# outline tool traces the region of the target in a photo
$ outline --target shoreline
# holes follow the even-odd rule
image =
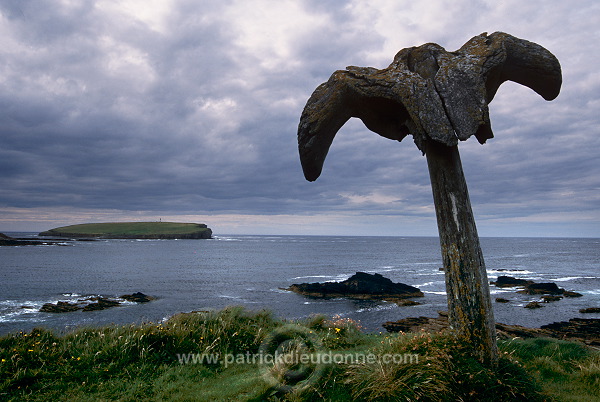
[[[554,322],[540,326],[540,328],[532,328],[519,325],[512,325],[496,322],[497,339],[525,338],[551,338],[570,341],[575,341],[583,343],[589,346],[600,347],[600,319],[592,318],[572,318],[567,321]],[[411,317],[395,321],[389,321],[381,325],[389,332],[407,332],[412,333],[425,332],[434,333],[447,330],[449,329],[447,312],[439,311],[437,317]]]
[[[496,322],[498,340],[519,338],[523,339],[534,338],[549,338],[582,343],[593,348],[600,348],[600,318],[580,318],[576,317],[565,321],[560,321],[542,325],[539,328]],[[157,321],[149,320],[140,320],[127,323],[96,324],[87,322],[75,325],[68,325],[62,328],[41,325],[37,325],[28,330],[20,330],[16,329],[5,333],[0,333],[0,338],[8,337],[41,329],[50,331],[59,334],[65,334],[87,328],[101,328],[109,326],[124,327],[130,327],[139,326],[150,323],[158,324],[181,315],[222,311],[228,308],[240,307],[245,310],[255,312],[266,310],[276,316],[273,310],[265,309],[254,310],[241,306],[230,305],[226,307],[217,309],[208,309],[185,312],[178,312]],[[436,333],[449,330],[447,312],[439,311],[437,317],[430,317],[422,316],[405,318],[395,321],[387,321],[381,324],[381,328],[390,333],[400,332],[405,333]],[[307,317],[293,321],[305,321],[311,317]],[[64,312],[52,314],[68,314],[72,312]],[[287,321],[287,319],[279,317],[282,321]],[[363,331],[366,335],[372,332]]]

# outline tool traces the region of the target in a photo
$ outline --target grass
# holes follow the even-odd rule
[[[130,236],[139,235],[162,235],[191,234],[208,230],[205,225],[193,223],[155,222],[117,222],[115,223],[96,223],[82,224],[67,226],[51,229],[46,233],[63,233],[89,235],[126,235]]]
[[[232,307],[216,312],[180,314],[163,323],[83,328],[61,335],[42,329],[0,337],[0,400],[16,401],[161,400],[307,401],[315,399],[333,401],[359,400],[398,401],[426,400],[430,401],[529,400],[581,401],[600,400],[600,353],[577,343],[546,339],[500,341],[501,356],[498,367],[492,370],[479,364],[451,333],[387,334],[364,334],[356,322],[338,317],[316,316],[302,322],[288,322],[275,319],[268,311],[250,312],[238,307]],[[251,361],[253,357],[279,353],[282,357],[300,356],[300,352],[317,357],[346,356],[354,359],[336,360],[323,365],[293,361]],[[211,360],[205,356],[218,356],[219,360]],[[386,356],[405,360],[385,360]]]

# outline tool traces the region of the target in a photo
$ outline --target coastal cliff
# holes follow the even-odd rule
[[[92,238],[115,239],[208,239],[212,238],[212,231],[206,224],[192,223],[156,222],[120,222],[116,223],[97,223],[73,225],[55,228],[39,233],[39,236],[44,236],[74,238]]]

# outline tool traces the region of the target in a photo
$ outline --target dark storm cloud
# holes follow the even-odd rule
[[[600,79],[596,73],[598,28],[592,16],[599,13],[594,1],[577,3],[579,7],[555,2],[532,3],[448,2],[357,2],[311,1],[131,2],[5,1],[0,4],[0,33],[6,42],[0,50],[0,214],[15,220],[15,209],[37,211],[48,208],[124,211],[132,214],[155,211],[174,216],[181,214],[305,215],[427,218],[430,223],[433,209],[426,162],[409,137],[399,144],[367,131],[359,121],[350,121],[335,139],[320,179],[313,184],[304,181],[297,156],[296,131],[302,107],[316,86],[327,80],[332,71],[351,65],[387,66],[400,48],[435,41],[452,51],[479,32],[502,30],[547,46],[562,62],[565,83],[559,99],[547,103],[527,88],[505,83],[490,108],[495,137],[483,146],[469,140],[460,146],[475,213],[484,220],[557,219],[568,210],[569,219],[598,221],[598,98]]]

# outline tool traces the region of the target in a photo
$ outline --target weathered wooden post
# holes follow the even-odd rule
[[[360,118],[366,127],[384,137],[399,141],[411,133],[418,148],[426,155],[431,181],[446,280],[450,325],[465,342],[469,343],[480,360],[492,365],[497,359],[496,333],[486,271],[457,146],[459,140],[465,140],[474,135],[481,144],[493,136],[489,119],[488,106],[502,82],[510,80],[529,87],[549,101],[558,96],[562,82],[561,68],[557,59],[546,49],[534,43],[500,32],[489,35],[485,33],[474,37],[455,52],[448,52],[436,43],[401,50],[386,69],[352,67],[334,72],[328,81],[320,85],[309,98],[302,114],[298,130],[299,153],[306,180],[313,181],[319,177],[326,156],[336,133],[350,117]]]

